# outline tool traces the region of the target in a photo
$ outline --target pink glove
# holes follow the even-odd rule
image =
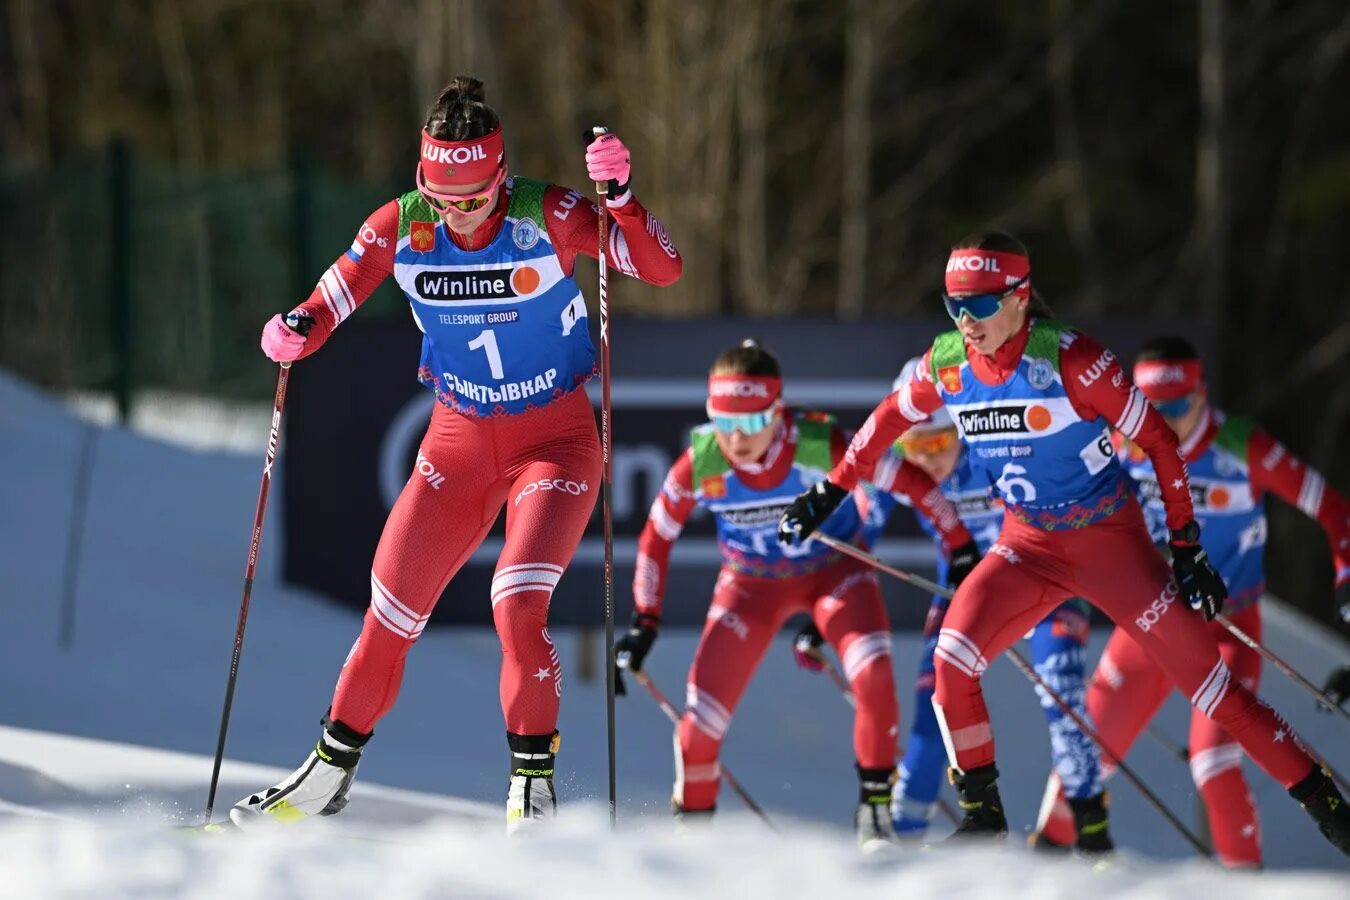
[[[287,325],[282,315],[276,314],[264,327],[261,338],[261,346],[265,355],[274,362],[291,362],[299,358],[303,352],[306,340],[304,335]]]
[[[620,138],[610,132],[599,136],[587,147],[586,159],[589,177],[596,183],[612,182],[615,189],[612,194],[622,193],[626,188],[631,177],[630,152]]]
[[[809,622],[799,630],[794,639],[793,650],[796,661],[800,668],[817,673],[824,670],[824,662],[821,655],[820,647],[824,644],[824,638],[813,623]]]

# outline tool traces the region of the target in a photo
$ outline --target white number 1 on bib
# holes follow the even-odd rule
[[[504,371],[498,346],[493,330],[484,330],[473,340],[468,343],[469,349],[473,350],[481,348],[485,350],[492,377],[499,380],[504,379]]]

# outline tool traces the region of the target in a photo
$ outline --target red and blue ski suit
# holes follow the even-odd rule
[[[977,468],[1001,496],[1007,509],[999,539],[957,590],[938,637],[934,705],[952,765],[962,772],[995,763],[994,737],[980,682],[989,663],[1066,599],[1079,595],[1102,610],[1152,657],[1202,714],[1218,722],[1275,779],[1288,788],[1310,774],[1314,765],[1285,721],[1232,676],[1205,621],[1179,600],[1179,587],[1155,547],[1109,438],[1113,427],[1137,444],[1154,464],[1169,528],[1179,528],[1193,517],[1187,472],[1174,434],[1121,368],[1114,354],[1083,334],[1055,323],[1032,319],[992,355],[969,352],[957,330],[938,337],[911,379],[882,402],[856,435],[844,460],[830,473],[830,481],[847,489],[868,477],[899,435],[946,403]]]
[[[423,630],[447,584],[480,544],[505,505],[507,513],[505,541],[491,585],[492,613],[503,651],[499,692],[508,733],[548,736],[555,732],[563,673],[546,625],[551,596],[579,543],[600,489],[601,459],[594,414],[583,385],[595,372],[585,301],[573,277],[577,255],[598,256],[598,208],[576,191],[518,177],[508,178],[494,213],[469,237],[452,232],[416,191],[379,207],[363,224],[349,250],[330,267],[299,311],[315,319],[304,350],[311,354],[389,276],[396,278],[424,335],[419,377],[438,398],[414,470],[385,523],[371,570],[371,601],[363,626],[338,679],[330,716],[358,733],[369,733],[397,699],[407,652]],[[628,192],[606,203],[611,222],[605,254],[611,268],[654,284],[672,284],[681,274],[682,259],[660,223]]]
[[[923,834],[931,822],[945,773],[946,753],[932,703],[935,684],[935,655],[949,600],[935,594],[923,630],[924,641],[916,684],[914,719],[898,771],[892,808],[895,829],[899,835],[913,837]],[[1089,717],[1086,705],[1086,646],[1089,634],[1089,611],[1085,602],[1076,598],[1059,605],[1029,633],[1033,668],[1080,716]],[[1074,798],[1093,797],[1101,791],[1101,769],[1097,747],[1044,691],[1036,691],[1048,724],[1053,768]],[[988,552],[1000,534],[1004,513],[1002,503],[992,496],[987,481],[976,476],[969,463],[969,450],[964,448],[951,474],[938,486],[952,503],[983,554]],[[936,539],[941,537],[925,514],[917,513],[921,528]],[[937,570],[938,583],[946,583],[948,563],[940,555]],[[889,467],[884,459],[877,472]]]
[[[684,810],[705,810],[714,807],[720,782],[719,750],[738,703],[773,638],[789,617],[806,612],[839,656],[857,702],[852,743],[860,769],[891,770],[895,762],[898,709],[895,695],[889,623],[876,575],[870,568],[813,540],[794,548],[778,543],[775,525],[791,501],[843,456],[848,440],[831,420],[817,413],[787,413],[762,463],[748,468],[734,468],[717,447],[710,425],[695,429],[690,447],[674,464],[653,504],[640,539],[633,593],[637,612],[660,617],[669,555],[689,515],[700,505],[715,515],[723,563],[687,681],[685,712],[679,724],[674,800]],[[954,509],[918,467],[896,464],[882,489],[899,493],[939,524],[948,550],[970,540]],[[885,522],[872,485],[859,485],[821,529],[826,534],[868,549]]]

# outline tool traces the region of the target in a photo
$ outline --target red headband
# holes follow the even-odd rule
[[[958,249],[951,252],[946,266],[945,289],[948,294],[1001,293],[1030,274],[1030,262],[1025,255],[1013,253],[978,249]],[[1017,296],[1030,296],[1030,285],[1028,280],[1015,292]]]
[[[708,405],[714,412],[731,415],[758,412],[768,409],[777,401],[781,393],[781,379],[777,377],[742,374],[722,374],[709,376]]]
[[[464,185],[495,178],[504,166],[504,146],[500,124],[487,134],[473,140],[461,141],[445,141],[434,138],[423,129],[422,133],[418,183],[432,182],[449,185]]]
[[[1197,391],[1203,379],[1203,368],[1200,360],[1170,360],[1157,359],[1138,362],[1133,369],[1133,379],[1136,385],[1149,400],[1163,402],[1180,398]]]

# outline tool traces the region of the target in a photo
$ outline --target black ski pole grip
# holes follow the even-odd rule
[[[285,318],[285,322],[289,328],[306,337],[315,322],[312,317],[294,312],[290,312]]]

